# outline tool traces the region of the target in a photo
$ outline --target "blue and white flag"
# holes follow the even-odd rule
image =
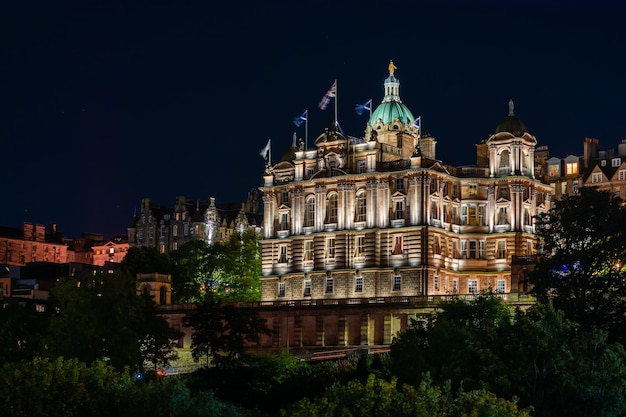
[[[420,130],[421,130],[421,115],[414,120],[412,127],[414,127]]]
[[[335,80],[331,87],[325,94],[319,104],[319,108],[323,110],[325,110],[330,102],[330,98],[336,97],[337,85],[335,84],[337,84],[336,80]]]
[[[261,156],[266,159],[267,159],[267,155],[270,150],[271,143],[271,139],[268,139],[268,141],[265,147],[261,150],[260,155]]]
[[[358,115],[362,115],[365,111],[370,111],[371,109],[372,100],[371,99],[366,102],[362,104],[358,104],[355,106],[355,110]]]
[[[308,110],[305,111],[301,114],[303,115],[295,116],[293,120],[293,121],[296,126],[300,127],[302,123],[308,119]]]

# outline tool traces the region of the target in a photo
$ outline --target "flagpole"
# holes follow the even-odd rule
[[[369,121],[371,124],[372,113],[373,101],[371,98],[369,101]]]
[[[308,149],[308,109],[304,112],[306,113],[305,126],[305,146],[304,151],[306,152]]]
[[[335,95],[334,99],[335,98],[334,102],[335,106],[334,119],[335,127],[338,128],[337,111],[338,92],[337,80],[335,79],[334,83],[336,87]]]
[[[272,160],[271,155],[272,157],[271,143],[271,139],[272,138],[268,139],[270,145],[269,148],[269,164],[271,167],[271,162]]]

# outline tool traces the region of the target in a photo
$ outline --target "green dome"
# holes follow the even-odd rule
[[[403,125],[411,125],[415,119],[409,109],[402,103],[398,101],[388,101],[380,104],[373,112],[370,121],[372,127],[379,119],[386,125],[391,123],[397,118]]]

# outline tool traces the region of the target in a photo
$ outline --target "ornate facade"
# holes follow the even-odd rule
[[[472,294],[489,289],[507,295],[521,291],[523,268],[515,269],[516,260],[530,258],[536,253],[533,216],[549,209],[552,187],[539,179],[542,166],[535,161],[536,139],[514,113],[513,102],[509,102],[509,114],[497,127],[494,133],[477,144],[477,160],[475,165],[455,167],[436,159],[436,138],[422,133],[411,111],[401,102],[398,81],[392,69],[384,83],[384,100],[372,113],[362,139],[346,135],[333,126],[317,137],[314,150],[293,146],[281,161],[267,168],[261,189],[264,211],[263,229],[262,302],[295,301],[299,304],[342,299],[379,299],[394,297]]]
[[[176,251],[179,246],[193,239],[202,239],[209,244],[227,240],[234,231],[242,231],[248,228],[260,228],[261,219],[256,212],[257,201],[255,193],[250,193],[247,202],[243,204],[217,204],[212,196],[208,201],[189,200],[184,197],[177,197],[174,207],[167,207],[159,205],[147,198],[142,200],[140,215],[134,217],[128,229],[128,238],[130,246],[144,246],[156,248],[161,253]]]

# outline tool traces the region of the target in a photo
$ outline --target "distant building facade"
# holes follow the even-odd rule
[[[22,229],[6,227],[0,227],[0,264],[9,265],[21,266],[31,262],[41,262],[64,263],[68,261],[73,256],[67,245],[63,240],[62,236],[56,229],[56,225],[52,224],[47,228],[41,224],[35,224],[28,222],[24,222]]]
[[[118,236],[106,241],[102,241],[92,245],[91,249],[94,265],[103,266],[109,263],[121,263],[124,259],[130,246],[126,236]]]
[[[249,194],[247,203],[241,204],[217,204],[212,196],[208,201],[189,200],[184,197],[177,197],[173,207],[168,207],[158,204],[147,198],[143,198],[140,213],[133,218],[128,230],[129,247],[154,247],[161,253],[168,253],[176,250],[182,245],[194,239],[201,239],[210,244],[227,240],[234,231],[242,232],[248,228],[260,229],[261,219],[255,208],[258,206],[256,192]]]

